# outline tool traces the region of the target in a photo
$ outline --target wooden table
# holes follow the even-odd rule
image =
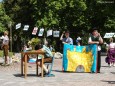
[[[43,77],[43,67],[44,59],[44,55],[45,53],[41,51],[28,51],[26,52],[22,52],[21,55],[21,75],[23,75],[23,62],[24,64],[24,76],[26,79],[27,75],[27,59],[28,55],[35,54],[38,56],[38,54],[39,54],[43,55],[41,69],[41,77]],[[38,75],[38,64],[36,64],[36,75]],[[25,63],[23,60],[24,57]],[[36,58],[38,59],[37,56]]]

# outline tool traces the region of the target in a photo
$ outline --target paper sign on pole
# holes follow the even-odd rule
[[[47,33],[47,37],[52,35],[52,30],[48,30]]]
[[[32,33],[32,35],[36,35],[36,34],[38,30],[37,26],[36,28],[35,26]]]
[[[44,28],[41,28],[39,32],[38,36],[43,36],[44,30]]]
[[[109,38],[113,37],[115,33],[106,33],[104,37],[105,38]]]
[[[29,25],[25,25],[23,30],[27,31],[29,27]]]
[[[53,37],[59,37],[60,31],[53,31]]]
[[[21,23],[19,23],[16,25],[16,29],[19,29],[21,27]]]

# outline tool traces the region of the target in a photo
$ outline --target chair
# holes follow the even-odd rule
[[[54,58],[55,60],[54,55],[56,53],[53,52],[52,62],[50,63],[44,63],[47,67],[47,68],[49,71],[49,73],[44,76],[47,77],[54,77],[55,75],[50,72],[52,72],[52,68],[54,63]],[[50,67],[49,68],[49,66],[50,66]]]

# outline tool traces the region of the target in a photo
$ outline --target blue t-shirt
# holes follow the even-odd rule
[[[73,39],[69,37],[68,38],[64,38],[63,37],[62,42],[65,42],[69,44],[73,44]]]

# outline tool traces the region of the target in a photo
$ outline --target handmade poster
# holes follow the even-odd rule
[[[96,72],[97,56],[97,45],[93,44],[94,45],[81,46],[77,46],[68,44],[64,44],[63,53],[63,69],[64,71],[77,72]]]
[[[60,32],[58,31],[53,31],[53,37],[59,37]]]
[[[25,25],[23,30],[27,31],[29,27],[29,25]]]
[[[21,23],[19,23],[16,25],[16,29],[19,29],[21,27]]]
[[[52,35],[52,30],[48,30],[47,33],[47,37]]]
[[[32,33],[32,35],[36,35],[36,34],[38,30],[37,26],[36,28],[35,26]]]
[[[39,32],[38,36],[43,36],[44,30],[44,28],[41,28]]]

